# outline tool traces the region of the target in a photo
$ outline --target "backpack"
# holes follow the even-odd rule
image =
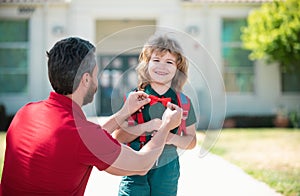
[[[177,95],[178,106],[182,108],[183,110],[183,115],[180,126],[178,128],[177,133],[178,135],[182,135],[186,134],[186,120],[188,116],[188,113],[190,109],[190,100],[184,93],[180,92],[178,92]],[[142,112],[136,112],[127,119],[128,123],[128,126],[134,126],[136,121],[137,121],[138,124],[140,124],[144,123],[144,120]],[[141,145],[140,148],[146,143],[147,139],[147,138],[146,134],[141,134],[143,135],[139,136],[139,140]],[[126,100],[126,96],[124,96],[124,100]],[[130,146],[130,143],[127,143],[128,146]]]

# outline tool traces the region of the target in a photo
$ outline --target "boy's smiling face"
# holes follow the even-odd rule
[[[177,67],[176,61],[176,57],[172,54],[168,52],[164,53],[165,54],[160,54],[156,52],[153,52],[150,59],[148,68],[149,74],[151,78],[151,84],[152,82],[170,87],[171,87],[172,80],[174,77],[176,73]]]

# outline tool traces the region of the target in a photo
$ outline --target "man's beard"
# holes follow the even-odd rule
[[[88,91],[83,100],[83,105],[85,105],[92,102],[95,94],[97,90],[96,84],[95,86],[94,82],[89,88]]]

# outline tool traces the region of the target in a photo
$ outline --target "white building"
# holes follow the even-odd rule
[[[199,127],[215,128],[222,126],[225,116],[240,115],[268,115],[275,114],[279,106],[283,106],[288,111],[295,109],[300,102],[300,93],[298,85],[291,83],[291,77],[283,77],[277,65],[265,65],[260,61],[252,62],[247,59],[248,52],[241,49],[240,33],[239,29],[244,24],[249,13],[252,9],[257,8],[267,0],[192,0],[188,1],[180,0],[129,0],[125,1],[109,0],[0,0],[0,104],[4,105],[8,114],[14,114],[20,107],[29,102],[47,98],[52,89],[48,81],[46,52],[51,48],[56,41],[69,36],[78,36],[91,41],[97,48],[98,63],[101,69],[99,78],[100,84],[100,90],[95,99],[94,103],[83,108],[88,116],[105,115],[111,112],[110,103],[118,89],[122,92],[134,86],[134,68],[141,48],[150,35],[156,32],[162,32],[175,37],[180,41],[190,62],[189,82],[186,86],[185,92],[191,97],[199,119]]]

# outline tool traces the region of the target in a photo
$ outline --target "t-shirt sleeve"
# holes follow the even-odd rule
[[[81,138],[82,142],[79,148],[79,161],[84,164],[96,166],[100,170],[104,170],[110,166],[116,160],[120,153],[121,149],[121,144],[115,139],[105,130],[104,130],[98,125],[92,123],[87,127],[86,125],[84,129],[79,129],[79,134]]]
[[[190,109],[188,113],[188,118],[186,120],[186,125],[187,127],[191,125],[196,123],[197,121],[193,105],[191,101],[190,102]]]

